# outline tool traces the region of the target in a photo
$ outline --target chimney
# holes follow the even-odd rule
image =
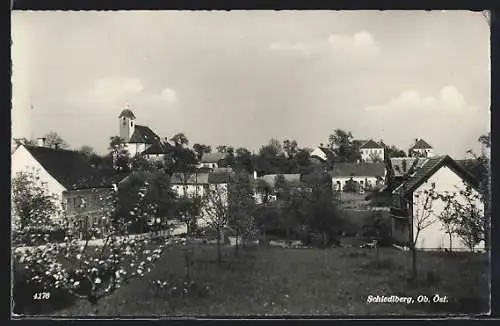
[[[37,145],[40,147],[45,147],[45,141],[46,139],[42,137],[43,138],[37,138]]]

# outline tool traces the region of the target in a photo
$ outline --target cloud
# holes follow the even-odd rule
[[[401,110],[450,110],[459,111],[468,110],[468,111],[477,109],[477,107],[468,105],[463,96],[454,86],[446,86],[441,89],[437,98],[430,96],[423,96],[418,92],[414,90],[405,90],[397,97],[389,101],[385,104],[379,105],[367,106],[365,111],[380,111],[397,110],[401,112]]]
[[[177,93],[172,88],[166,87],[158,94],[153,94],[152,97],[153,100],[166,102],[172,104],[176,102],[177,102]]]
[[[91,87],[88,91],[89,96],[94,99],[101,99],[114,100],[121,99],[124,97],[135,96],[140,93],[144,90],[144,86],[140,78],[123,77],[113,76],[111,77],[107,77],[97,80]]]
[[[351,35],[343,34],[332,34],[326,39],[320,41],[302,42],[274,42],[269,45],[268,50],[272,51],[294,53],[308,55],[317,53],[332,54],[339,56],[351,58],[364,58],[376,56],[380,53],[380,47],[370,33],[363,31]]]
[[[333,52],[348,56],[365,57],[377,56],[380,52],[380,48],[374,39],[372,35],[365,31],[361,31],[351,36],[347,35],[338,34],[334,34],[330,35],[327,41],[330,47]]]

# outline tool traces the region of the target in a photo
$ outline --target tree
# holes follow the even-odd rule
[[[113,166],[115,171],[120,172],[128,172],[130,169],[130,155],[125,146],[123,139],[117,136],[110,137],[110,144],[108,148],[113,159]]]
[[[408,223],[410,239],[410,248],[412,256],[412,279],[416,281],[417,275],[417,251],[416,247],[420,236],[423,231],[435,223],[437,221],[434,217],[433,204],[438,197],[435,191],[435,184],[431,184],[429,188],[422,191],[418,192],[413,195],[414,199],[408,201],[412,204],[408,205],[413,208],[412,213],[412,218],[409,224]]]
[[[67,142],[60,136],[55,132],[49,132],[44,136],[45,140],[45,145],[46,147],[55,148],[59,148],[64,149],[69,148],[69,146]]]
[[[289,242],[292,229],[295,224],[294,215],[292,210],[292,206],[290,205],[292,196],[292,190],[282,174],[278,174],[275,179],[275,190],[278,196],[278,198],[284,205],[280,219],[280,224],[285,230],[287,242],[288,240]]]
[[[456,232],[455,228],[456,220],[456,215],[454,211],[454,207],[453,203],[456,193],[449,194],[448,192],[444,194],[438,194],[439,198],[444,202],[444,207],[440,214],[438,215],[438,219],[442,222],[443,226],[443,231],[448,235],[449,239],[449,247],[448,249],[451,253],[453,249],[452,242],[453,236]]]
[[[53,224],[52,220],[58,214],[58,210],[56,202],[57,198],[54,194],[50,194],[46,184],[42,183],[39,175],[37,171],[33,169],[28,171],[18,172],[12,180],[12,203],[14,214],[14,220],[21,231],[28,227],[39,228]]]
[[[220,166],[223,167],[230,167],[234,165],[235,163],[235,161],[234,148],[230,146],[226,146],[226,149],[224,153],[226,154],[224,158],[220,163]]]
[[[334,151],[339,162],[355,162],[359,155],[359,150],[353,140],[352,132],[348,132],[341,129],[335,129],[333,133],[329,137],[329,145]]]
[[[349,193],[354,193],[359,191],[359,185],[352,177],[348,180],[347,180],[344,186],[343,191]]]
[[[211,152],[211,146],[197,143],[196,142],[193,146],[193,150],[195,151],[197,159],[200,160],[201,160],[204,154],[212,153]]]
[[[79,153],[83,155],[88,159],[90,160],[90,158],[94,155],[96,155],[92,147],[85,145],[78,150]]]
[[[173,142],[174,142],[175,146],[177,146],[184,147],[189,145],[189,141],[187,137],[186,137],[184,133],[177,133],[169,140]]]
[[[216,149],[218,153],[227,153],[228,151],[228,146],[226,145],[220,145],[216,146]]]
[[[130,160],[131,171],[135,171],[152,172],[156,170],[156,166],[150,161],[146,159],[143,155],[137,154]]]
[[[186,136],[182,133],[173,136],[171,139],[174,142],[174,146],[167,145],[165,150],[164,161],[164,169],[166,174],[171,175],[174,173],[189,173],[193,172],[196,167],[197,161],[197,157],[195,152],[187,147],[187,145],[189,142]]]
[[[229,186],[229,224],[236,232],[236,240],[235,253],[237,256],[240,237],[244,239],[250,235],[255,229],[254,213],[255,209],[255,201],[253,195],[253,189],[251,180],[248,174],[241,172],[237,172],[231,179]]]
[[[253,171],[253,158],[252,154],[248,149],[241,147],[236,149],[235,154],[235,163],[234,165],[235,169],[246,171],[248,173],[252,173]]]
[[[440,198],[445,204],[446,209],[440,217],[447,227],[449,234],[453,233],[457,234],[472,252],[481,241],[487,242],[488,223],[483,210],[478,205],[481,201],[481,196],[478,192],[474,191],[472,187],[466,184],[465,189],[450,195],[441,195]],[[450,241],[451,243],[451,234]]]
[[[370,153],[369,156],[369,161],[373,163],[378,163],[382,162],[382,159],[378,154],[374,153]]]
[[[223,228],[228,224],[229,220],[228,190],[228,184],[214,183],[210,185],[203,199],[203,209],[204,211],[203,218],[210,229],[212,229],[217,235],[217,260],[219,266],[222,262],[221,249],[220,249],[222,233]]]
[[[405,151],[402,150],[393,145],[389,146],[386,146],[385,149],[385,155],[390,158],[402,157],[406,157],[406,155]]]
[[[309,212],[306,223],[311,230],[321,235],[322,245],[326,246],[331,243],[336,241],[337,237],[341,234],[342,224],[339,211],[334,201],[331,177],[326,173],[311,173],[310,175],[304,176],[304,182],[311,191],[310,200],[308,204]]]
[[[287,158],[289,159],[293,159],[297,153],[298,151],[298,145],[296,140],[291,140],[287,139],[283,141],[283,146],[282,146]]]
[[[112,191],[107,195],[100,197],[103,214],[102,220],[110,223],[106,231],[101,233],[102,244],[97,246],[89,246],[89,238],[80,241],[77,229],[70,228],[63,243],[49,243],[43,248],[14,249],[14,257],[16,262],[26,275],[25,284],[36,290],[56,294],[66,294],[87,299],[91,304],[98,304],[100,299],[112,293],[132,278],[142,277],[149,272],[155,261],[162,253],[164,245],[150,243],[148,238],[143,236],[132,236],[124,231],[125,219],[116,213],[117,191]],[[19,299],[22,294],[20,288],[23,284],[15,284],[14,289],[14,297]],[[75,221],[65,219],[64,224],[71,226]],[[143,192],[137,195],[142,197],[146,194]],[[27,294],[32,296],[33,292]]]

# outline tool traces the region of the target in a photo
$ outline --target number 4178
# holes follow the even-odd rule
[[[50,293],[48,292],[36,292],[38,293],[34,293],[33,298],[36,300],[48,300],[50,297]]]

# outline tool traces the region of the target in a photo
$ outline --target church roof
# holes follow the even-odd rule
[[[135,143],[154,144],[161,141],[160,137],[156,134],[148,127],[146,126],[136,125],[134,129],[134,131],[129,141],[129,143]]]
[[[73,189],[95,188],[106,187],[110,186],[110,182],[100,175],[98,171],[92,167],[85,157],[81,154],[75,151],[34,146],[24,146],[28,151],[43,167],[49,174],[68,190]]]
[[[152,155],[163,154],[165,153],[165,149],[161,142],[158,141],[153,144],[144,151],[143,150],[142,154],[147,155]]]
[[[119,118],[125,117],[127,118],[136,119],[136,118],[133,112],[129,109],[125,109],[120,113]]]

